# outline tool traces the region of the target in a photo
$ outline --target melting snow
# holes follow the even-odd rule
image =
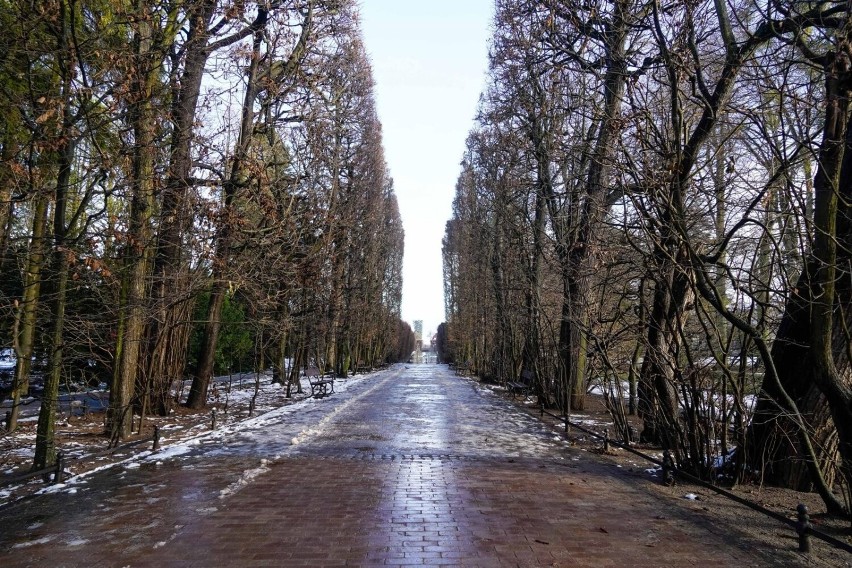
[[[153,461],[158,464],[162,464],[163,460],[179,456],[188,453],[192,444],[190,441],[188,443],[170,446],[163,449],[147,457],[147,461]]]
[[[262,459],[259,467],[244,471],[242,475],[238,480],[222,490],[221,490],[219,495],[220,499],[224,498],[234,493],[246,485],[250,483],[253,479],[269,470],[268,464],[268,460]]]
[[[11,548],[24,548],[36,545],[49,543],[53,540],[53,536],[46,536],[41,538],[28,541],[14,544]]]

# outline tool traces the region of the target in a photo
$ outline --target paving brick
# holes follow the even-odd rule
[[[315,424],[296,432],[288,422],[264,425],[262,435],[275,449],[250,440],[197,448],[182,458],[94,474],[80,492],[45,495],[0,511],[0,563],[5,568],[24,566],[94,566],[103,558],[102,566],[237,566],[241,567],[286,566],[596,566],[790,566],[807,564],[793,554],[756,554],[759,545],[728,526],[714,526],[684,506],[660,502],[643,483],[556,442],[547,430],[503,401],[478,393],[470,380],[456,378],[439,366],[394,367],[317,403]],[[261,459],[268,462],[247,482],[244,473],[257,470]],[[305,439],[294,447],[287,442],[297,436]]]

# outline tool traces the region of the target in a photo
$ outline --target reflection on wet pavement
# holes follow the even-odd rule
[[[358,379],[349,379],[339,394],[263,416],[237,432],[211,434],[186,447],[174,448],[75,480],[51,492],[0,510],[0,553],[3,566],[277,566],[456,565],[460,566],[621,565],[641,546],[648,565],[734,564],[746,548],[735,540],[724,553],[702,527],[680,522],[678,515],[662,517],[652,495],[638,490],[610,467],[592,463],[567,446],[541,424],[470,380],[457,378],[442,365],[399,366]]]

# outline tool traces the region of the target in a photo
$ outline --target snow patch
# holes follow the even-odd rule
[[[153,461],[158,465],[163,463],[163,460],[183,455],[191,451],[190,443],[184,444],[177,444],[163,449],[158,452],[151,455],[146,458],[149,461]]]
[[[38,492],[40,494],[45,494],[58,493],[63,491],[68,487],[68,483],[60,483],[58,484],[54,484],[48,487],[43,489]]]
[[[17,543],[12,546],[12,548],[24,548],[36,545],[43,544],[47,544],[53,540],[53,536],[46,536],[41,538],[19,543]]]
[[[247,470],[245,470],[239,479],[224,489],[220,491],[219,498],[223,499],[236,492],[243,487],[247,485],[254,479],[265,472],[269,471],[268,463],[268,459],[262,459],[259,467]]]

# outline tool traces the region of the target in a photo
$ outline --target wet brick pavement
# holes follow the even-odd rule
[[[630,475],[586,453],[571,449],[535,420],[467,379],[456,378],[442,365],[397,366],[353,382],[344,391],[226,439],[202,440],[182,453],[169,451],[94,474],[55,491],[0,509],[0,566],[92,566],[115,567],[170,566],[202,567],[353,566],[789,566],[790,555],[780,560],[729,526],[717,526],[670,501],[663,502],[646,486],[650,481]]]

